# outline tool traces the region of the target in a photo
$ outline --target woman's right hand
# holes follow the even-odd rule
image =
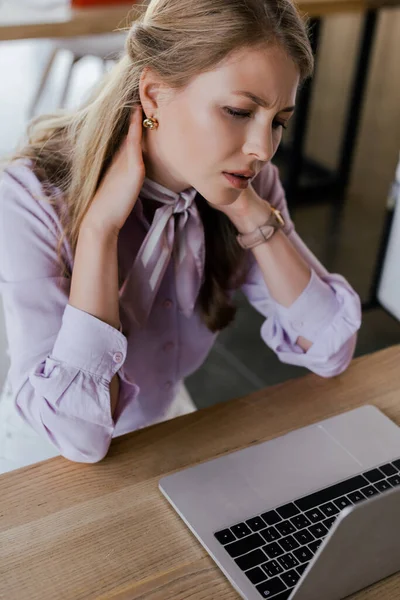
[[[121,229],[132,210],[136,202],[144,180],[145,172],[141,143],[142,137],[142,108],[140,104],[133,108],[128,133],[114,157],[104,176],[89,208],[83,220],[81,227],[93,227],[107,233],[118,235]]]

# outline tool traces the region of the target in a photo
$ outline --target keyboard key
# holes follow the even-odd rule
[[[391,489],[392,489],[392,487],[388,480],[384,480],[375,483],[375,487],[381,492]]]
[[[313,554],[315,554],[319,547],[322,543],[323,541],[322,539],[318,539],[311,543],[310,543],[308,547]]]
[[[253,532],[256,532],[266,527],[266,525],[264,521],[261,517],[255,517],[246,521],[246,524],[250,527]]]
[[[269,598],[280,592],[282,592],[287,589],[286,586],[278,576],[274,578],[269,580],[256,586],[257,591],[258,590],[262,597]]]
[[[269,528],[262,530],[260,533],[268,544],[280,538],[281,534],[279,533],[275,527],[269,527]]]
[[[278,561],[282,566],[285,570],[287,570],[299,565],[299,561],[297,559],[294,555],[290,553],[285,555],[277,558]]]
[[[275,560],[272,560],[261,566],[263,569],[269,577],[273,577],[283,572],[283,569],[279,563]]]
[[[303,512],[342,496],[359,489],[368,483],[366,479],[361,475],[359,475],[339,483],[304,497],[296,501],[295,502],[296,506]]]
[[[356,491],[349,494],[348,493],[348,498],[355,504],[361,501],[367,499],[361,491]]]
[[[317,538],[321,538],[325,536],[328,532],[327,528],[321,523],[317,523],[319,524],[312,525],[309,529],[312,534]]]
[[[254,585],[258,584],[267,579],[267,576],[260,567],[256,566],[258,567],[251,569],[245,573],[245,574]]]
[[[400,485],[400,475],[395,475],[393,476],[388,478],[389,483],[393,486],[397,486]]]
[[[302,575],[306,569],[308,565],[308,563],[304,563],[295,568],[301,577]]]
[[[288,535],[295,532],[296,530],[295,528],[290,521],[287,520],[277,524],[276,527],[283,537],[284,536]]]
[[[249,527],[244,523],[240,523],[231,527],[231,531],[235,534],[235,536],[240,539],[252,533]]]
[[[336,500],[334,500],[334,504],[341,510],[347,507],[352,505],[352,503],[349,499],[344,496]]]
[[[398,472],[397,468],[393,465],[389,463],[378,468],[387,476],[390,476],[395,474]]]
[[[371,497],[379,493],[377,489],[372,485],[366,487],[361,490],[366,497]]]
[[[329,517],[331,518],[327,519],[321,523],[329,530],[331,528],[336,519],[336,517]]]
[[[215,533],[214,535],[219,542],[224,545],[225,544],[232,542],[236,539],[234,535],[230,530],[231,529],[225,529],[223,530]]]
[[[339,513],[339,509],[331,502],[329,502],[319,507],[326,517],[331,517],[336,515]]]
[[[283,520],[282,519],[276,511],[273,510],[266,513],[261,514],[262,519],[264,520],[267,525],[274,525],[279,522]]]
[[[309,518],[312,523],[316,523],[323,520],[326,516],[317,508],[314,509],[307,512],[306,513],[307,518]]]
[[[293,535],[300,544],[307,544],[316,539],[314,537],[307,529],[300,531],[293,534]]]
[[[300,515],[296,516],[291,519],[291,523],[298,529],[302,529],[307,526],[311,524],[310,520],[304,515]]]
[[[269,545],[263,547],[264,552],[268,555],[268,557],[272,559],[282,555],[283,553],[284,555],[284,550],[279,546],[277,542],[272,542],[274,543],[268,544]]]
[[[276,509],[279,514],[283,519],[287,519],[296,515],[300,513],[300,511],[292,502],[281,507]]]
[[[299,544],[295,539],[293,536],[290,535],[286,537],[279,540],[279,543],[283,549],[287,552],[288,552],[297,548],[299,548]]]
[[[235,559],[236,564],[238,565],[241,570],[245,571],[249,569],[259,565],[265,562],[267,558],[263,551],[261,549],[257,549],[239,557]]]
[[[257,533],[255,533],[240,540],[234,542],[225,546],[225,548],[231,557],[234,558],[251,551],[255,549],[264,545],[264,539]]]
[[[283,574],[281,577],[285,584],[289,587],[294,587],[300,579],[300,575],[297,573],[295,569],[293,569]]]
[[[400,459],[394,461],[392,461],[392,465],[394,465],[400,472]]]
[[[293,551],[293,553],[298,560],[302,563],[308,562],[312,559],[313,555],[313,553],[306,547],[302,547],[304,548],[299,548]]]
[[[371,483],[374,483],[384,478],[384,474],[378,469],[376,468],[364,473],[363,472],[363,476]]]

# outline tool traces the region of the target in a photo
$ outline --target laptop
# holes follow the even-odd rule
[[[278,600],[338,600],[400,570],[400,428],[374,406],[366,405],[272,439],[174,473],[161,479],[159,485],[161,491],[229,580],[240,596],[247,600],[273,599]]]

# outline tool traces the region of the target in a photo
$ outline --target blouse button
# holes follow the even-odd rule
[[[303,321],[299,321],[297,320],[292,322],[292,325],[295,330],[298,331],[302,329],[304,325]]]
[[[164,346],[164,350],[167,352],[171,351],[174,347],[175,346],[174,342],[167,342]]]
[[[120,352],[115,352],[113,356],[113,360],[115,363],[119,363],[122,362],[123,358],[123,354]]]
[[[165,386],[164,386],[166,390],[170,390],[172,387],[172,383],[171,381],[167,381],[165,384]]]
[[[170,309],[171,308],[173,303],[172,302],[170,299],[166,299],[163,303],[164,308]]]

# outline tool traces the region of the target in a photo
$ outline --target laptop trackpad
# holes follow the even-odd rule
[[[168,496],[172,497],[177,509],[194,524],[205,515],[210,528],[228,525],[293,500],[359,472],[361,466],[333,437],[318,425],[311,425],[266,442],[240,450],[174,474],[163,483],[163,487]]]
[[[317,424],[308,427],[293,431],[288,434],[257,446],[251,447],[227,457],[229,464],[226,474],[230,486],[241,481],[242,489],[247,488],[242,508],[249,509],[249,496],[264,510],[292,500],[355,474],[362,468],[356,459],[330,434]],[[220,473],[220,481],[217,487],[224,486],[225,475]]]

